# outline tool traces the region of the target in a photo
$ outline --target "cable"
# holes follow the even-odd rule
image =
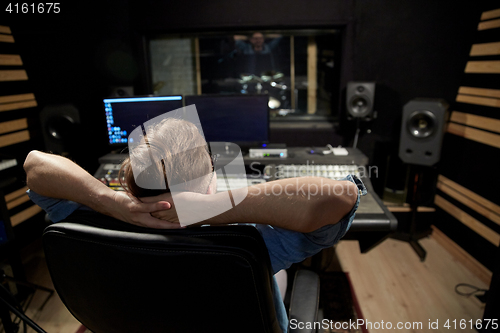
[[[21,312],[15,307],[10,304],[2,298],[0,298],[0,302],[7,306],[15,315],[21,317],[25,323],[26,323],[31,327],[37,332],[42,333],[47,333],[42,328],[32,321]]]
[[[485,289],[482,289],[472,285],[464,283],[460,283],[455,286],[455,292],[460,295],[463,296],[469,297],[478,293],[482,292],[486,292],[489,290]],[[468,293],[464,293],[459,291],[458,288],[461,287],[467,287],[473,289],[475,289],[474,290]]]
[[[0,284],[0,302],[7,306],[7,308],[23,321],[24,332],[27,332],[27,324],[37,332],[42,333],[46,333],[42,328],[25,315],[23,307],[19,301],[15,297],[6,287]],[[4,297],[8,297],[9,301],[5,300]],[[15,324],[14,320],[12,324]]]
[[[21,302],[20,304],[22,308],[22,313],[26,313],[30,304],[34,297],[35,290],[34,292],[29,294],[24,302]],[[13,320],[13,322],[17,325],[19,325],[21,323],[22,319],[19,317],[17,317],[17,320]],[[23,323],[24,333],[28,332],[27,331],[27,325],[25,321],[23,321]]]

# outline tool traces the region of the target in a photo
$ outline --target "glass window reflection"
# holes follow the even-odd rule
[[[272,119],[287,118],[311,115],[332,116],[336,115],[339,102],[340,76],[340,53],[341,47],[339,31],[331,30],[255,31],[246,31],[229,34],[213,33],[201,33],[188,36],[171,36],[151,39],[149,45],[154,93],[158,95],[181,94],[268,94]]]

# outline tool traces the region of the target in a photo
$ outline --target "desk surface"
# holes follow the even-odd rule
[[[340,156],[331,154],[321,155],[310,153],[311,148],[303,147],[287,147],[288,154],[288,158],[276,158],[272,157],[266,158],[251,158],[247,155],[244,155],[245,164],[246,163],[256,162],[264,164],[308,164],[315,164],[350,165],[352,164],[362,166],[366,166],[368,163],[368,159],[362,152],[355,148],[345,148],[349,154],[345,156]],[[314,150],[318,151],[327,150],[329,148],[321,147]]]

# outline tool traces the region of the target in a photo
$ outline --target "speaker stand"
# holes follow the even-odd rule
[[[360,130],[360,118],[356,118],[356,130],[354,139],[353,144],[353,148],[356,148],[357,146]]]
[[[410,205],[411,218],[409,232],[399,231],[391,235],[391,238],[408,242],[417,254],[422,262],[425,261],[426,255],[426,250],[420,245],[419,240],[428,236],[432,233],[431,229],[420,232],[417,232],[417,217],[418,207],[421,202],[421,191],[423,180],[423,170],[421,166],[415,165],[410,165],[410,179],[413,179],[412,186]]]
[[[433,232],[430,230],[419,233],[413,233],[397,232],[391,235],[390,237],[397,240],[404,241],[410,244],[413,249],[419,257],[421,262],[425,261],[426,255],[426,251],[419,242],[419,238],[420,239],[424,238],[428,236]],[[412,211],[412,216],[417,214]]]

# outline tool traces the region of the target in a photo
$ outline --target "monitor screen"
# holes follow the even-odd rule
[[[141,125],[148,120],[165,113],[183,107],[183,100],[182,96],[152,96],[148,97],[137,97],[115,98],[108,98],[103,100],[105,109],[109,144],[116,146],[123,146],[127,144],[128,136],[136,127]]]
[[[230,142],[242,145],[254,145],[268,142],[269,128],[269,110],[268,105],[269,97],[266,95],[217,95],[201,95],[185,96],[185,106],[194,104],[197,110],[206,141],[209,142]]]

